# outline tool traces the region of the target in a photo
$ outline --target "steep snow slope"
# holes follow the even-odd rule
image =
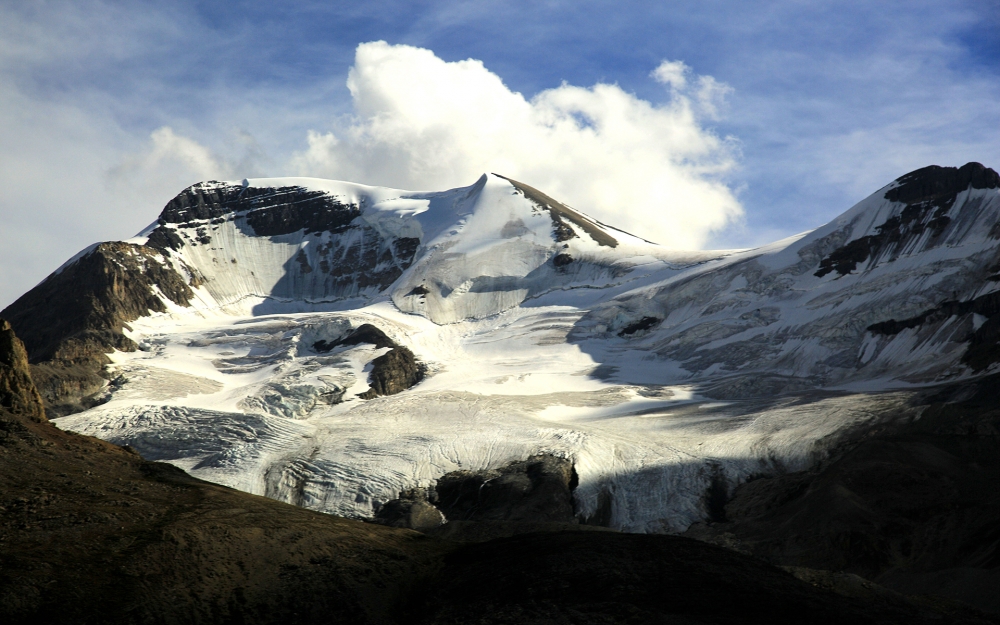
[[[783,391],[830,387],[874,390],[951,380],[988,367],[991,357],[969,361],[969,345],[992,344],[982,327],[996,311],[1000,257],[1000,185],[995,172],[972,163],[961,169],[929,168],[905,176],[877,192],[829,224],[804,235],[725,258],[635,290],[595,307],[573,332],[576,340],[611,338],[638,320],[646,319],[649,329],[624,344],[606,340],[596,342],[595,359],[620,363],[623,373],[611,379],[636,383],[662,381],[664,369],[674,371],[667,379],[710,383],[716,395],[734,397],[765,395]],[[640,375],[629,374],[640,361],[648,364]]]
[[[912,418],[914,387],[975,374],[991,365],[994,322],[1000,202],[996,172],[971,164],[961,169],[929,168],[903,177],[814,232],[750,251],[673,253],[592,220],[526,185],[489,174],[470,187],[437,193],[414,193],[304,178],[197,184],[169,204],[157,224],[137,240],[162,251],[163,261],[191,278],[194,295],[188,307],[170,303],[167,310],[132,322],[129,334],[140,350],[114,353],[114,378],[103,405],[58,421],[61,426],[133,446],[148,457],[169,460],[201,477],[320,510],[363,517],[404,488],[428,484],[449,470],[492,468],[542,452],[573,458],[581,482],[576,492],[578,513],[633,531],[676,531],[713,514],[713,501],[731,486],[758,474],[803,468],[822,458],[844,433],[887,419]],[[367,322],[413,352],[427,370],[423,382],[400,394],[363,401],[372,362],[388,350],[368,344],[328,346]]]

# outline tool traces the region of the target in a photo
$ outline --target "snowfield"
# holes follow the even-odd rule
[[[275,179],[213,184],[250,189],[306,188],[358,212],[348,225],[331,230],[260,235],[242,212],[165,226],[183,243],[162,259],[193,280],[196,300],[138,320],[128,333],[141,349],[114,353],[105,404],[56,421],[60,427],[134,447],[146,458],[169,461],[201,478],[325,512],[365,519],[404,488],[429,485],[449,470],[494,468],[544,452],[572,459],[580,479],[575,501],[581,519],[609,510],[612,527],[636,532],[676,532],[710,516],[710,494],[759,475],[804,469],[823,459],[844,434],[886,420],[918,418],[912,399],[924,387],[980,374],[962,361],[968,339],[985,321],[979,313],[940,315],[887,331],[874,324],[916,318],[946,301],[968,301],[995,291],[999,190],[967,188],[945,207],[886,200],[896,181],[818,230],[749,251],[674,252],[592,220],[527,186],[488,174],[470,187],[435,193],[416,193],[311,179]],[[332,342],[368,322],[414,353],[427,370],[423,381],[402,393],[363,400],[373,359],[389,350],[364,343],[320,352],[317,341]],[[146,242],[156,225],[132,242]]]

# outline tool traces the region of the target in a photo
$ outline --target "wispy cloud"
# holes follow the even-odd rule
[[[715,241],[718,245],[761,243],[775,234],[809,229],[833,217],[899,175],[929,164],[960,165],[973,159],[995,167],[1000,163],[1000,56],[991,72],[969,62],[969,43],[961,38],[968,25],[979,21],[990,8],[986,2],[889,2],[875,4],[848,2],[826,5],[803,3],[775,3],[761,15],[751,15],[749,9],[734,6],[735,16],[719,28],[718,39],[727,49],[712,70],[735,85],[728,114],[720,127],[740,137],[745,156],[742,177],[748,187],[740,197],[748,208],[746,231],[733,231]]]

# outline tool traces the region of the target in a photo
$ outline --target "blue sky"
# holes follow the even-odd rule
[[[0,201],[0,307],[5,306],[89,242],[127,238],[153,220],[165,201],[205,171],[233,177],[300,174],[309,131],[344,138],[360,112],[346,84],[359,44],[376,41],[427,49],[447,64],[474,58],[527,101],[562,85],[590,88],[599,83],[616,85],[636,103],[666,108],[679,97],[649,75],[664,61],[683,61],[691,78],[711,76],[722,87],[712,115],[702,111],[692,123],[702,138],[717,138],[715,169],[704,177],[732,194],[742,211],[695,241],[706,247],[753,246],[821,225],[899,175],[928,164],[956,165],[975,160],[997,169],[1000,159],[1000,1],[972,0],[853,2],[472,2],[102,2],[95,0],[23,2],[0,0],[0,182],[6,191]],[[631,212],[629,224],[660,221],[668,208],[646,206]],[[344,169],[379,183],[396,179],[369,168]],[[558,190],[561,169],[544,174]],[[359,130],[351,149],[368,149]],[[587,210],[587,197],[572,197],[574,205]],[[328,163],[323,172],[343,171]]]

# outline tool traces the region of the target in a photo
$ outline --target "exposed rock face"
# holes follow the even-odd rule
[[[885,193],[885,199],[895,202],[903,202],[908,205],[901,213],[877,227],[876,234],[861,237],[835,250],[822,260],[815,275],[820,278],[835,270],[840,276],[854,271],[860,263],[884,254],[892,255],[923,235],[926,231],[930,231],[932,239],[940,236],[952,220],[946,215],[952,207],[959,193],[968,189],[990,189],[1000,187],[1000,174],[977,163],[969,163],[960,168],[931,166],[917,170],[897,179],[898,185]]]
[[[403,234],[393,235],[381,231],[360,217],[365,200],[349,200],[329,192],[295,186],[246,186],[210,181],[191,186],[168,203],[159,217],[159,225],[149,234],[147,244],[162,250],[165,254],[198,259],[196,264],[214,263],[206,270],[208,291],[221,303],[237,300],[246,295],[268,295],[281,299],[310,299],[323,300],[371,294],[391,285],[413,261],[420,244],[420,238]],[[279,278],[272,267],[244,267],[240,264],[261,254],[274,261],[270,244],[288,245],[291,240],[285,235],[296,235],[299,248],[293,258],[295,271],[287,271]],[[230,263],[239,276],[218,277],[218,263]],[[264,239],[248,245],[248,239]]]
[[[364,343],[372,344],[377,348],[394,348],[398,346],[395,342],[390,339],[382,330],[371,324],[363,324],[343,338],[332,342],[323,341],[319,341],[314,344],[314,349],[322,353],[328,352],[341,345],[352,346]]]
[[[930,166],[916,170],[897,179],[898,186],[886,192],[885,199],[911,204],[936,201],[943,205],[953,203],[957,194],[969,188],[978,189],[991,189],[1000,187],[1000,174],[993,170],[975,162],[971,162],[959,168],[950,167]]]
[[[441,526],[445,521],[445,517],[437,507],[427,499],[429,495],[426,489],[417,488],[401,492],[399,498],[388,502],[380,507],[374,517],[374,521],[379,524],[422,531],[426,531]],[[436,495],[432,489],[430,496],[436,499]]]
[[[414,386],[422,380],[425,374],[424,366],[419,363],[411,350],[394,342],[380,329],[370,324],[363,324],[345,337],[332,342],[318,341],[312,347],[322,353],[327,352],[339,346],[350,346],[365,343],[371,344],[378,348],[392,348],[389,352],[372,360],[373,367],[369,375],[370,389],[358,396],[364,399],[372,399],[379,396],[396,394]]]
[[[179,306],[187,306],[193,294],[189,284],[196,276],[192,270],[188,276],[183,276],[162,258],[158,250],[145,246],[122,243],[102,243],[74,263],[55,273],[1,312],[25,342],[36,382],[50,412],[58,415],[79,410],[86,397],[98,391],[106,383],[100,372],[108,361],[106,354],[114,349],[133,351],[136,345],[122,333],[129,322],[153,312],[166,312],[167,306],[160,294]]]
[[[565,267],[573,262],[573,259],[571,255],[564,253],[559,253],[553,257],[553,264],[557,267]]]
[[[952,317],[975,314],[985,318],[984,322],[976,329],[971,328],[964,340],[969,344],[961,360],[971,366],[976,373],[985,370],[992,364],[1000,361],[1000,292],[993,292],[965,301],[947,301],[916,316],[898,321],[894,319],[869,326],[868,330],[874,334],[895,335],[907,329],[918,328],[925,325],[938,324]]]
[[[358,396],[364,399],[371,399],[377,396],[392,395],[403,391],[419,383],[424,377],[424,368],[416,359],[411,350],[402,346],[397,346],[385,354],[374,359],[372,370],[369,375],[370,390]]]
[[[398,238],[387,242],[372,228],[358,226],[357,231],[358,236],[335,240],[316,246],[312,259],[306,261],[309,273],[318,270],[321,276],[329,276],[331,288],[345,294],[353,295],[367,288],[384,289],[393,283],[412,262],[420,240],[415,238]]]
[[[342,233],[360,213],[359,207],[352,204],[344,204],[325,193],[292,186],[273,188],[244,187],[240,185],[229,185],[215,181],[209,181],[188,187],[167,204],[160,216],[160,224],[177,224],[183,227],[192,222],[232,217],[233,213],[244,212],[248,223],[258,236],[275,236],[304,230],[308,233],[325,231]]]
[[[624,337],[645,331],[655,326],[663,320],[656,317],[646,316],[628,325],[618,332],[618,336]]]
[[[959,193],[968,189],[1000,189],[1000,173],[972,161],[960,168],[930,166],[914,171],[896,180],[899,185],[886,192],[885,199],[892,201],[905,202],[909,205],[898,218],[884,226],[889,240],[902,246],[905,242],[899,232],[909,229],[918,236],[924,229],[923,223],[932,208],[936,209],[926,226],[931,228],[935,237],[950,223],[949,217],[942,215],[953,206]],[[964,301],[945,301],[914,316],[899,320],[893,319],[869,326],[868,330],[875,334],[891,336],[908,329],[940,323],[953,317],[975,314],[986,318],[985,322],[970,331],[964,339],[968,346],[961,360],[979,373],[1000,359],[1000,294],[993,292]],[[868,249],[868,244],[860,239],[846,246],[857,245],[854,253],[860,263],[867,259],[866,253],[862,253],[862,248]],[[986,279],[995,281],[995,275]],[[846,271],[854,269],[852,264]]]
[[[571,460],[547,455],[531,457],[524,461],[512,463],[495,471],[478,472],[458,471],[446,474],[439,479],[435,487],[438,499],[437,505],[449,520],[541,521],[558,522],[575,522],[572,493],[578,483]]]
[[[386,503],[377,511],[375,522],[398,527],[405,527],[429,532],[447,523],[439,534],[455,540],[483,540],[498,536],[548,529],[577,524],[573,502],[573,491],[577,485],[577,475],[570,460],[549,455],[537,455],[526,460],[511,463],[497,470],[451,472],[442,476],[433,488],[402,491],[399,498]]]
[[[36,422],[46,421],[42,400],[31,379],[27,354],[23,343],[16,337],[10,324],[4,319],[0,318],[0,408],[18,414],[24,415]]]

